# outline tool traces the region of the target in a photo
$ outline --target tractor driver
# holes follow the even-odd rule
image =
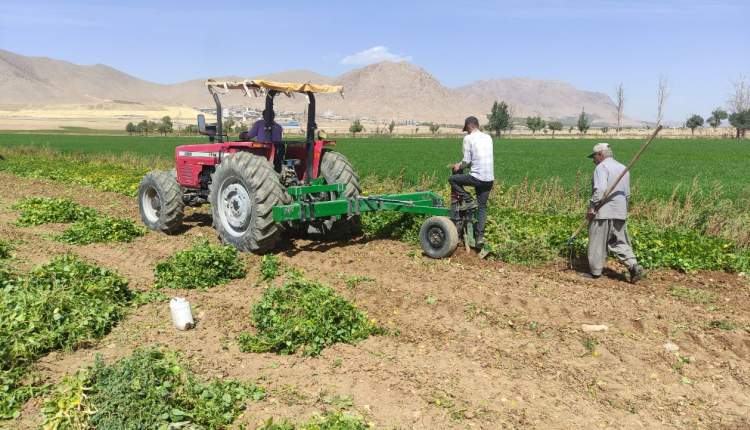
[[[470,210],[478,207],[476,233],[476,248],[482,248],[484,243],[483,237],[487,211],[487,203],[494,181],[493,138],[479,130],[479,123],[476,117],[470,116],[465,119],[463,131],[468,133],[463,139],[463,160],[451,166],[454,171],[448,181],[451,186],[452,194],[459,197],[459,210]],[[476,195],[476,200],[463,188],[468,185],[475,187]],[[470,174],[463,174],[462,169],[470,167]]]
[[[270,140],[269,138],[264,118],[266,117],[266,110],[263,110],[262,118],[255,122],[249,131],[240,135],[240,140],[249,140],[255,137],[258,142],[272,142],[275,148],[274,167],[277,172],[280,172],[285,153],[285,145],[281,142],[282,138],[282,127],[274,121],[275,114],[273,110],[270,113],[270,119],[272,123]]]
[[[262,118],[255,122],[249,131],[240,138],[251,140],[249,139],[256,138],[260,142],[280,142],[282,138],[282,127],[274,121],[275,113],[271,110],[270,117],[272,124],[272,129],[270,139],[267,135],[265,120],[263,119],[266,115],[266,111],[264,109]]]

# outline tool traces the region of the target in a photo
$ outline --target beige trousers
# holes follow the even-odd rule
[[[609,219],[595,219],[590,223],[589,229],[588,257],[590,273],[594,275],[601,275],[608,253],[611,252],[629,269],[638,262],[632,250],[630,239],[628,234],[625,220]]]

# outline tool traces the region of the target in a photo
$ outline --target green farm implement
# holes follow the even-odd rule
[[[266,252],[275,248],[283,232],[341,238],[358,232],[361,213],[383,210],[430,216],[420,230],[421,245],[426,255],[435,258],[451,256],[462,238],[467,247],[474,247],[474,211],[457,211],[458,203],[450,210],[434,192],[421,192],[368,196],[361,195],[359,180],[351,163],[341,154],[330,149],[336,143],[326,139],[324,133],[318,130],[315,120],[315,93],[341,93],[344,88],[336,86],[250,80],[227,82],[208,80],[206,85],[216,105],[216,124],[207,124],[203,115],[198,115],[198,130],[209,138],[209,143],[178,146],[175,150],[176,169],[170,172],[156,171],[146,174],[139,187],[138,198],[142,221],[151,229],[168,233],[180,232],[185,206],[198,206],[208,202],[211,206],[214,226],[223,242],[231,244],[241,251]],[[237,140],[230,140],[222,128],[223,115],[220,95],[231,90],[239,90],[250,96],[265,96],[265,109],[249,133],[243,131]],[[290,96],[296,93],[304,95],[307,101],[307,126],[304,140],[282,140],[281,129],[274,121],[274,97],[280,94]]]

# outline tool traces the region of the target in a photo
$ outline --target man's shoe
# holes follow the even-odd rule
[[[643,276],[644,272],[643,268],[639,264],[635,264],[629,269],[630,277],[630,283],[634,284],[638,282]]]
[[[598,279],[602,276],[600,275],[595,275],[588,272],[584,272],[582,273],[578,273],[581,277],[594,280]]]
[[[478,203],[474,200],[473,200],[466,202],[461,202],[463,203],[459,204],[458,209],[460,211],[466,211],[476,209],[478,208]]]
[[[478,250],[480,250],[484,248],[484,244],[485,244],[484,240],[482,237],[478,237],[475,241],[475,245],[474,248]]]

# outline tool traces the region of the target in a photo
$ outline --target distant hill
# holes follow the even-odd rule
[[[563,82],[515,78],[478,81],[459,88],[447,88],[424,69],[407,62],[382,62],[352,70],[336,78],[329,77],[305,70],[295,70],[257,76],[270,80],[330,83],[345,86],[344,98],[328,95],[320,98],[319,111],[329,110],[344,116],[404,120],[408,119],[458,124],[471,113],[483,121],[494,100],[504,100],[514,107],[516,117],[539,115],[546,118],[573,120],[583,107],[597,123],[615,123],[615,105],[606,94],[581,90]],[[27,57],[0,49],[0,105],[102,104],[114,101],[198,107],[212,105],[211,100],[204,86],[204,78],[169,85],[157,84],[140,79],[104,65],[78,65],[64,61],[41,57]],[[242,104],[258,107],[263,105],[263,99],[248,99],[237,94],[225,99],[225,105]],[[278,103],[279,109],[302,110],[303,98],[298,97],[290,101],[283,96]],[[635,125],[639,122],[629,119],[627,123]]]

